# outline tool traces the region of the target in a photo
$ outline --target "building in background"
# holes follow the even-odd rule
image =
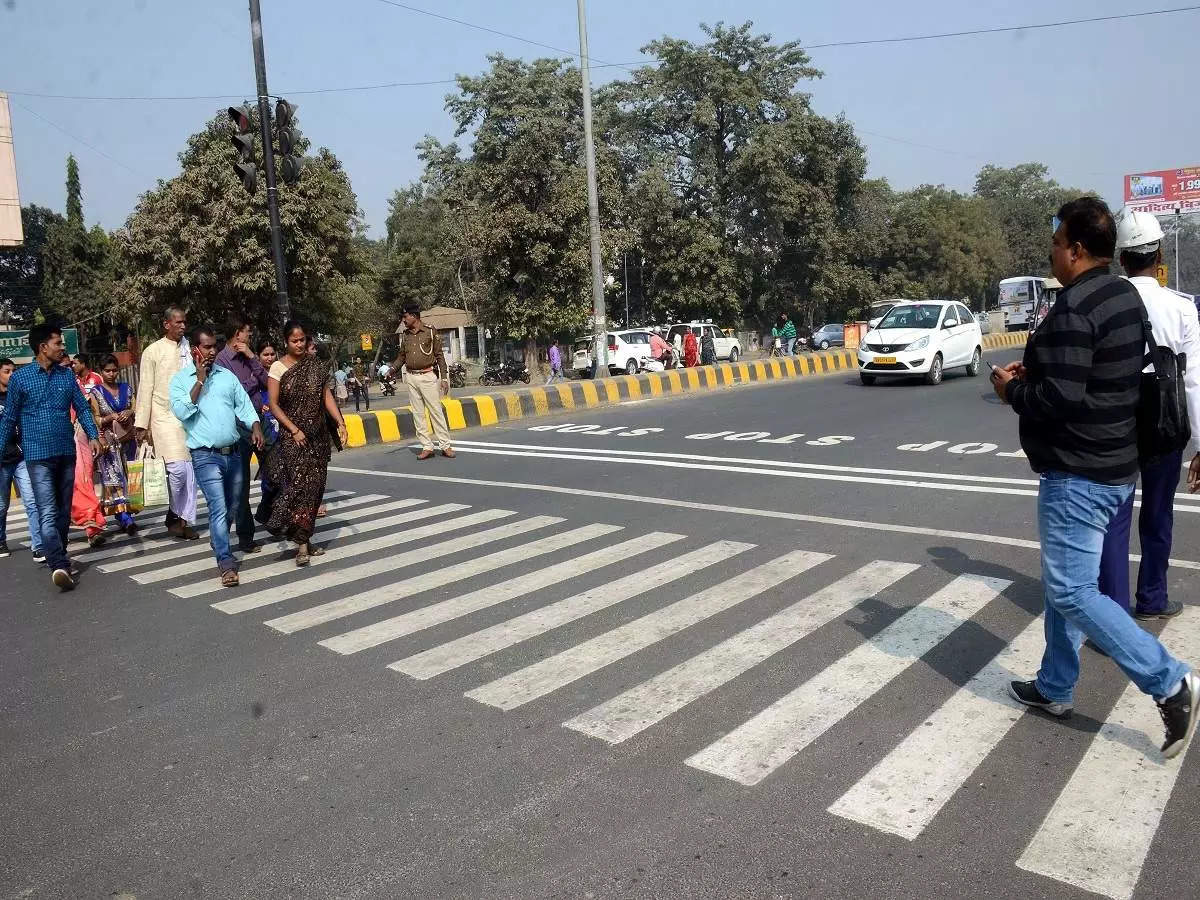
[[[0,247],[20,246],[24,240],[21,217],[21,208],[17,183],[16,166],[10,110],[7,94],[0,92]]]

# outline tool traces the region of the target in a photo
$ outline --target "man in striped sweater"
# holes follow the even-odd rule
[[[1195,730],[1200,679],[1098,589],[1098,577],[1105,534],[1111,521],[1133,492],[1139,471],[1135,419],[1145,350],[1142,325],[1146,314],[1136,288],[1107,271],[1116,247],[1116,226],[1104,202],[1085,196],[1060,208],[1051,253],[1052,274],[1065,286],[1053,307],[1028,342],[1023,360],[992,371],[995,393],[1019,414],[1021,446],[1040,477],[1038,513],[1045,606],[1046,648],[1036,680],[1011,682],[1010,693],[1019,702],[1061,717],[1069,716],[1080,663],[1078,651],[1085,635],[1117,664],[1143,692],[1155,698],[1165,725],[1164,757],[1180,754]]]

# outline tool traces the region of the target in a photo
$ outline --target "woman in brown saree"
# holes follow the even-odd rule
[[[267,459],[268,478],[280,488],[266,525],[271,534],[284,537],[297,544],[296,566],[306,566],[311,556],[323,555],[324,550],[311,542],[315,520],[325,488],[332,441],[326,424],[326,413],[336,422],[342,446],[346,441],[345,422],[328,386],[330,373],[329,364],[308,354],[306,330],[297,322],[291,321],[284,326],[286,353],[268,370],[268,408],[279,424],[279,438]]]

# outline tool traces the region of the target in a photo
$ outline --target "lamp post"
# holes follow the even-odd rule
[[[577,0],[577,12],[580,47],[585,153],[588,198],[593,306],[593,331],[596,367],[597,372],[607,373],[608,361],[604,288],[601,266],[601,246],[595,159],[592,123],[592,103],[590,83],[590,65],[587,38],[585,0]]]

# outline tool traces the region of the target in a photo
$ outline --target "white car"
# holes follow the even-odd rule
[[[674,324],[666,333],[665,340],[673,345],[676,335],[684,336],[687,330],[691,330],[696,337],[698,342],[702,342],[705,331],[712,335],[717,360],[727,360],[732,363],[737,361],[741,356],[742,350],[739,340],[735,337],[729,337],[719,328],[711,323],[697,322]]]
[[[628,374],[636,374],[639,369],[639,359],[650,359],[650,335],[648,331],[637,329],[607,333],[609,371],[613,374],[621,372]],[[592,365],[592,339],[582,338],[576,341],[573,365],[578,374],[590,373]]]
[[[897,305],[886,314],[875,329],[868,332],[858,352],[861,382],[865,385],[873,385],[878,377],[923,375],[927,384],[939,385],[947,368],[964,367],[968,376],[978,376],[982,365],[982,338],[979,324],[963,304],[953,301],[922,301],[916,303]]]
[[[869,308],[868,317],[868,325],[869,329],[873,329],[877,327],[884,316],[895,306],[901,304],[906,304],[918,302],[901,298],[894,298],[889,300],[873,302]]]

